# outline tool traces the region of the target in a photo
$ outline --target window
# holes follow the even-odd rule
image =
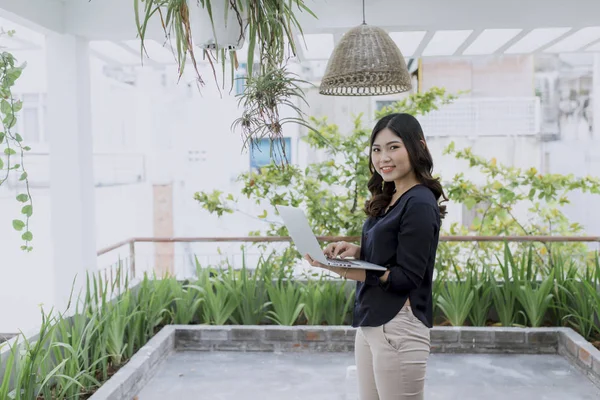
[[[235,93],[236,95],[240,95],[244,93],[245,88],[247,73],[247,64],[245,63],[240,63],[239,67],[235,75],[234,83],[235,87]]]
[[[279,164],[285,159],[285,163],[291,163],[291,155],[292,149],[291,142],[291,138],[287,137],[282,139],[275,139],[271,144],[271,140],[267,138],[260,139],[253,143],[250,149],[250,167],[257,172],[263,167],[270,164],[273,161]]]
[[[38,143],[47,142],[47,139],[44,127],[46,115],[46,95],[38,93],[29,93],[18,96],[19,99],[23,101],[23,107],[17,116],[17,124],[16,128],[18,133],[22,136],[25,142],[30,143]]]
[[[23,123],[24,127],[23,132],[24,140],[31,143],[36,143],[40,142],[40,125],[39,110],[34,108],[24,107],[23,112]]]
[[[236,71],[235,72],[233,84],[234,86],[236,96],[237,95],[243,94],[246,86],[246,79],[248,75],[248,70],[247,63],[240,63]],[[260,65],[257,63],[253,63],[253,74],[260,69]]]

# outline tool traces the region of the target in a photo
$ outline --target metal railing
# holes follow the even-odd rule
[[[125,259],[127,270],[131,277],[136,278],[136,244],[149,243],[157,244],[165,243],[274,243],[291,242],[291,237],[285,236],[241,236],[239,237],[136,237],[121,241],[101,249],[97,253],[98,257],[106,255],[115,250],[125,247],[127,247],[127,255]],[[447,236],[440,236],[440,242],[526,242],[549,243],[597,243],[600,247],[600,236],[459,236],[449,235]],[[321,242],[328,242],[341,241],[356,242],[360,241],[360,236],[317,236],[317,240]],[[105,273],[109,274],[113,272],[106,269]]]

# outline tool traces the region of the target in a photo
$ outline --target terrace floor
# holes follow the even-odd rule
[[[239,399],[256,400],[306,399],[317,400],[357,400],[354,375],[350,367],[354,365],[353,353],[283,353],[233,352],[177,352],[170,355],[157,369],[152,379],[139,395],[139,400],[162,400],[166,399],[187,400],[206,398],[213,400]],[[426,400],[478,399],[543,400],[599,400],[600,390],[565,359],[558,355],[499,355],[477,354],[432,354],[429,361],[426,382]]]

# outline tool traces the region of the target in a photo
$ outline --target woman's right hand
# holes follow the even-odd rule
[[[334,258],[338,257],[343,258],[347,258],[352,257],[356,259],[360,259],[360,246],[350,243],[344,241],[341,241],[328,244],[324,250],[325,257]]]

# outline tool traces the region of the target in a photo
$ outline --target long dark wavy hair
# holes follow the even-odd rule
[[[433,166],[432,157],[427,147],[422,145],[421,140],[426,141],[420,124],[414,116],[404,113],[394,113],[381,118],[375,126],[370,137],[369,168],[372,174],[371,178],[368,183],[368,188],[372,196],[366,203],[364,210],[368,216],[377,217],[389,204],[395,190],[395,182],[385,182],[380,174],[375,171],[372,161],[372,147],[377,134],[387,127],[401,139],[408,153],[409,160],[415,174],[417,181],[430,189],[438,202],[441,219],[447,214],[446,207],[440,203],[448,201],[439,179],[432,176]]]

